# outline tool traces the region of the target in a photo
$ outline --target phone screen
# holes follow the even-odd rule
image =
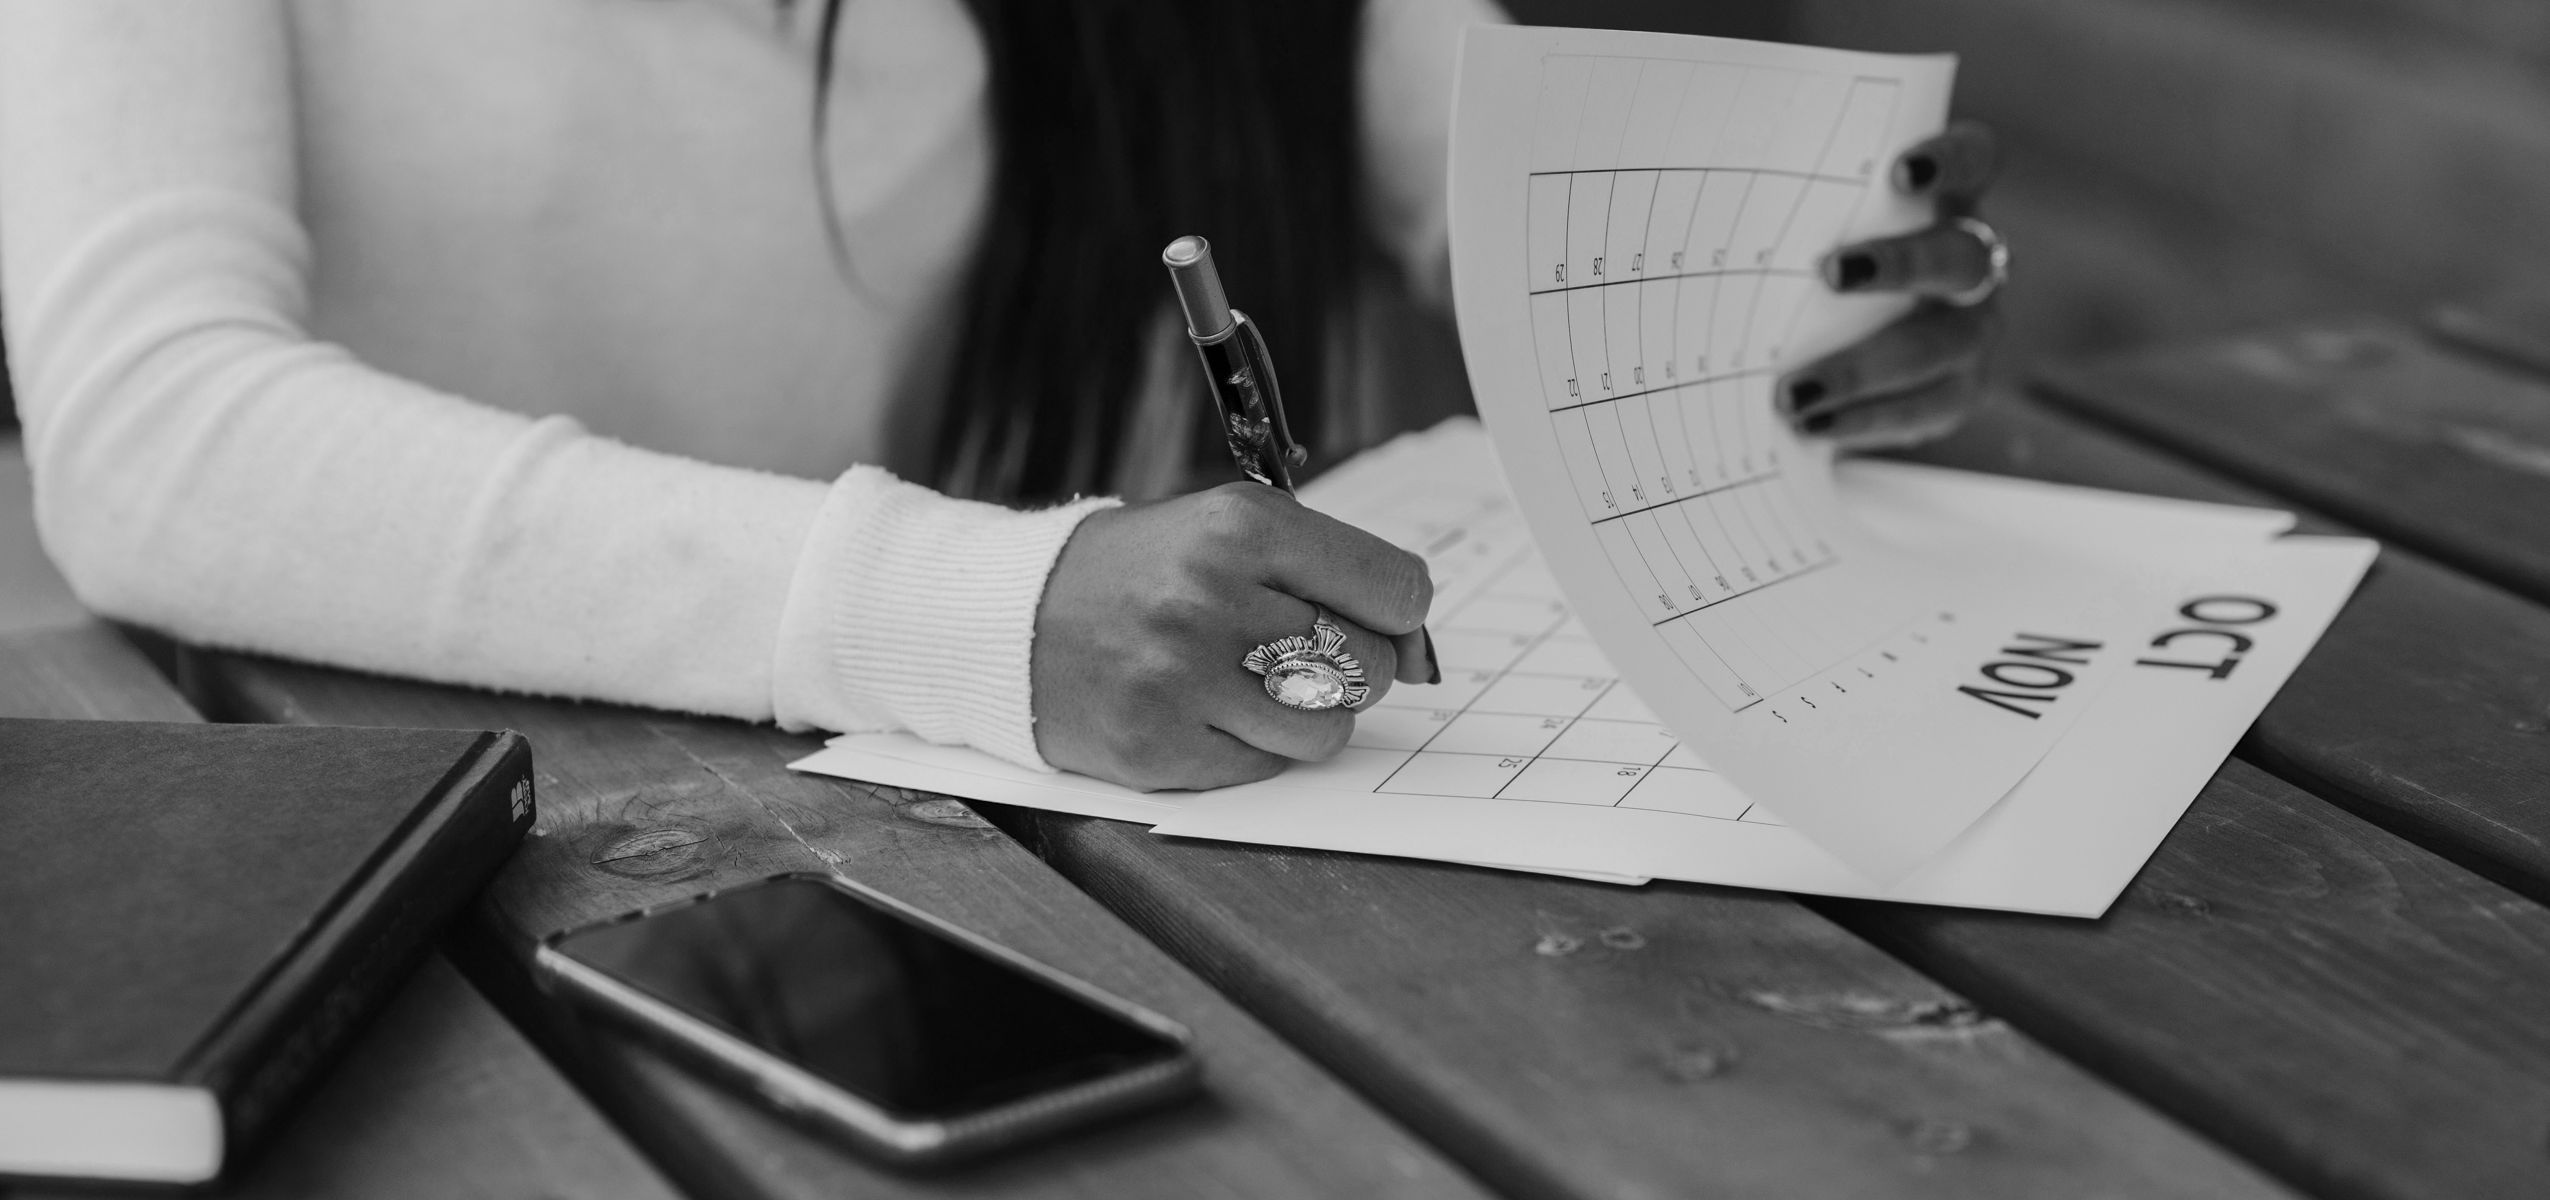
[[[569,933],[555,943],[562,953],[613,975],[903,1118],[947,1118],[1177,1056],[1181,1044],[888,908],[815,879],[781,878],[718,893],[697,903]]]

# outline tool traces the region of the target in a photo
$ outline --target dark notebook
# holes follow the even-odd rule
[[[428,950],[431,937],[489,878],[533,823],[530,751],[518,733],[0,719],[0,1175],[189,1184],[214,1180],[259,1134]]]

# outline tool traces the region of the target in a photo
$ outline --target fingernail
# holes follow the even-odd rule
[[[1941,170],[1936,158],[1928,154],[1913,154],[1900,158],[1897,169],[1897,187],[1904,193],[1917,196],[1927,192],[1938,180]]]
[[[1826,384],[1814,378],[1800,378],[1790,383],[1785,396],[1785,407],[1788,414],[1793,415],[1823,399],[1827,392]]]
[[[1830,430],[1836,418],[1833,413],[1819,413],[1804,418],[1800,423],[1802,430],[1810,434],[1820,434]]]
[[[1421,634],[1429,670],[1427,684],[1440,684],[1443,677],[1439,659],[1431,635],[1430,629],[1421,626]]]
[[[1873,255],[1858,251],[1843,251],[1829,256],[1824,263],[1824,273],[1827,284],[1836,291],[1851,291],[1873,282],[1878,274],[1878,265]]]

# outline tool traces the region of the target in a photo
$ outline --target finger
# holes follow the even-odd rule
[[[1864,339],[1818,360],[1784,379],[1775,401],[1786,417],[1803,429],[1803,422],[1817,414],[1844,409],[1867,398],[1906,392],[1948,376],[1977,371],[1990,341],[1989,305],[1966,309],[1931,304]]]
[[[1931,297],[1956,296],[1973,291],[1993,275],[1992,247],[1963,224],[1943,223],[1909,234],[1853,244],[1833,251],[1821,261],[1820,270],[1826,285],[1840,293],[1904,292]]]
[[[1808,418],[1802,431],[1831,441],[1844,450],[1865,451],[1900,448],[1933,441],[1953,431],[1972,414],[1979,392],[1973,377],[1961,375],[1939,380],[1907,392],[1872,399],[1850,408]]]
[[[1294,760],[1249,744],[1207,723],[1191,706],[1152,703],[1096,714],[1110,730],[1095,746],[1074,745],[1048,759],[1053,765],[1146,792],[1170,789],[1201,789],[1269,778]]]
[[[1211,727],[1251,747],[1290,761],[1322,762],[1334,757],[1344,748],[1352,734],[1355,714],[1344,707],[1314,712],[1290,709],[1270,698],[1254,675],[1229,687],[1228,695],[1218,700]]]
[[[1144,792],[1173,789],[1200,790],[1260,781],[1277,775],[1295,760],[1289,757],[1255,747],[1221,729],[1209,728],[1201,730],[1201,737],[1191,739],[1173,765],[1153,771],[1137,772],[1127,785]]]
[[[1364,673],[1365,697],[1353,707],[1358,711],[1371,707],[1386,695],[1403,670],[1397,637],[1384,637],[1336,613],[1328,613],[1327,619],[1347,636],[1346,653],[1354,657]]]
[[[1211,499],[1231,502],[1208,510],[1215,518],[1244,528],[1233,541],[1236,548],[1251,553],[1259,583],[1318,605],[1389,637],[1414,632],[1421,626],[1432,599],[1432,582],[1423,559],[1364,531],[1317,512],[1261,487],[1262,496],[1218,488]]]
[[[1423,627],[1411,633],[1395,636],[1390,640],[1397,655],[1397,669],[1391,677],[1402,682],[1425,684],[1441,683],[1442,676],[1440,664],[1429,630]]]
[[[1953,206],[1972,202],[1989,184],[1997,169],[1997,138],[1988,126],[1971,120],[1959,120],[1937,136],[1915,145],[1899,157],[1892,172],[1894,186],[1905,195],[1937,197]]]

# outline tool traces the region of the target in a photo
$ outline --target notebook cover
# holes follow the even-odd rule
[[[228,1136],[225,1170],[418,960],[433,934],[489,877],[532,823],[528,746],[518,734],[468,731],[15,720],[0,723],[0,979],[0,1077],[151,1080],[205,1085],[221,1097]]]

